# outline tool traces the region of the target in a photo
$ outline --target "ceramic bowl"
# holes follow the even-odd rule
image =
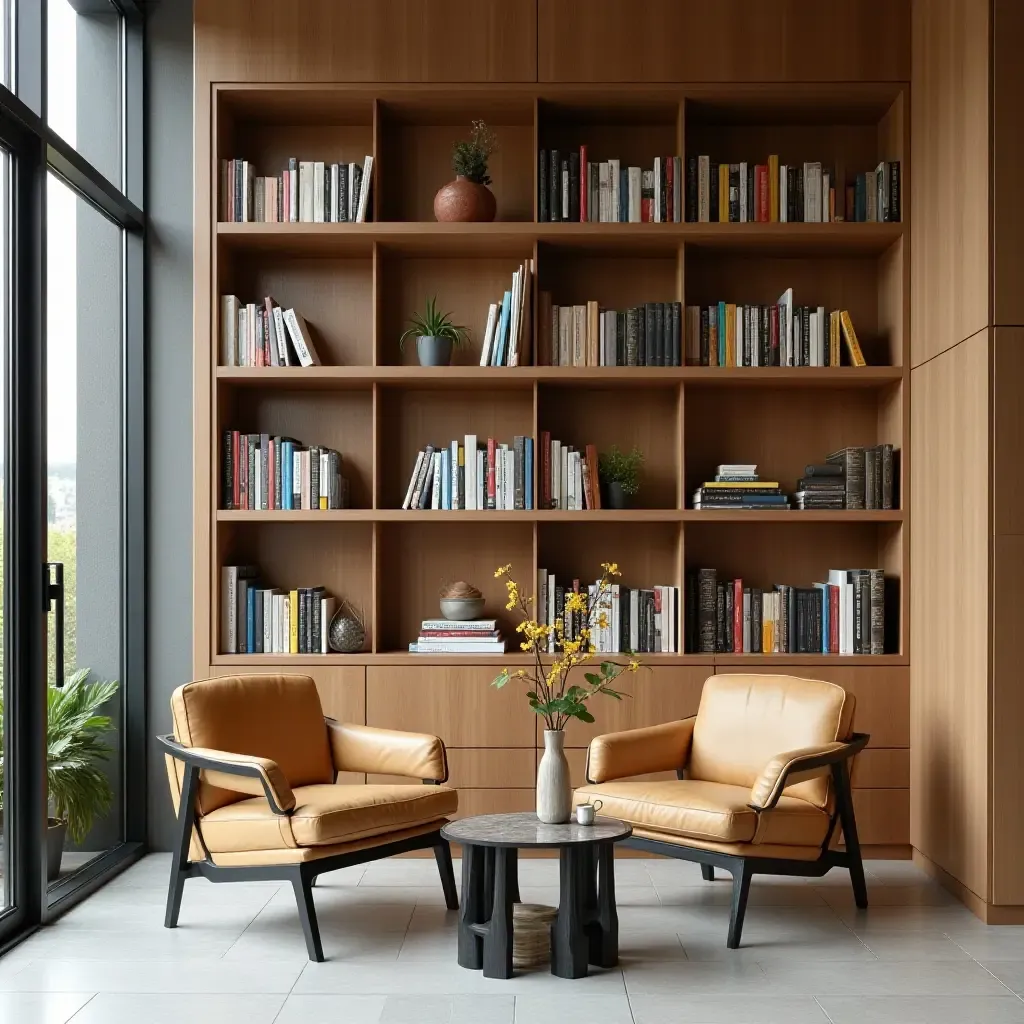
[[[442,598],[439,603],[442,616],[447,619],[460,621],[473,619],[481,617],[484,609],[485,602],[483,598]]]

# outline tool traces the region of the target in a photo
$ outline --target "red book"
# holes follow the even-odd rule
[[[764,165],[759,165],[760,174],[759,189],[758,194],[760,211],[761,215],[759,219],[764,222],[770,221],[770,196],[768,166]]]
[[[780,366],[780,331],[779,308],[776,304],[770,307],[770,342],[769,365]]]
[[[839,588],[835,585],[829,585],[828,589],[829,601],[829,652],[839,654],[839,621],[840,617],[839,604]]]
[[[588,202],[589,196],[589,185],[587,167],[587,145],[580,145],[580,168],[579,172],[580,190],[579,204],[580,214],[580,222],[587,222],[589,219]]]
[[[733,581],[734,594],[733,603],[733,652],[739,654],[743,654],[743,582],[740,578]]]
[[[551,437],[549,431],[543,431],[541,435],[541,497],[540,508],[552,508],[551,483]]]
[[[232,509],[241,509],[240,498],[240,462],[241,456],[240,431],[234,430],[231,437],[232,453],[232,487],[233,491],[232,496],[233,500]]]
[[[666,222],[673,222],[674,218],[673,200],[674,178],[674,162],[673,157],[669,156],[664,159],[666,194],[665,208],[663,219]]]
[[[595,445],[589,443],[586,447],[586,463],[590,478],[590,487],[593,498],[593,503],[590,507],[597,509],[601,509],[601,505],[599,481],[598,469],[599,463],[598,456]]]
[[[496,509],[496,447],[494,438],[487,438],[487,471],[485,505],[489,509]]]

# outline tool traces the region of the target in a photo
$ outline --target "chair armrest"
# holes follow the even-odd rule
[[[854,734],[850,741],[837,741],[819,746],[802,748],[785,752],[775,756],[764,769],[752,787],[750,805],[753,809],[761,811],[768,810],[776,806],[786,787],[822,775],[824,770],[851,758],[865,746],[869,738],[868,734]]]
[[[442,740],[434,735],[391,730],[340,722],[326,718],[335,770],[342,771],[398,775],[430,782],[443,783],[449,778],[445,746]]]
[[[682,720],[600,736],[591,741],[587,754],[586,778],[589,783],[599,783],[616,779],[653,772],[683,769],[688,759],[696,715]]]
[[[282,815],[288,814],[295,808],[295,797],[288,781],[275,761],[269,759],[208,748],[183,746],[170,735],[156,737],[170,756],[203,770],[205,782],[231,791],[258,796],[265,795],[273,812]]]

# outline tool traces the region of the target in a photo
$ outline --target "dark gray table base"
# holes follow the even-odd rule
[[[551,974],[570,979],[586,977],[589,965],[610,968],[618,964],[618,921],[615,901],[613,843],[571,845],[560,848],[560,896],[558,913],[551,927]],[[458,938],[458,963],[465,968],[482,970],[485,977],[502,979],[512,977],[513,923],[513,903],[519,901],[517,848],[463,844],[463,879]]]

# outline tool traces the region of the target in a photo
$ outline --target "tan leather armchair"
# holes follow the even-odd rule
[[[832,683],[782,675],[714,675],[705,682],[697,715],[684,720],[598,737],[589,745],[585,785],[575,792],[574,804],[602,800],[602,812],[632,824],[633,836],[625,845],[700,863],[704,879],[713,881],[715,865],[732,873],[733,899],[727,946],[739,946],[751,877],[755,872],[820,877],[833,867],[849,868],[857,907],[867,907],[867,894],[850,788],[850,761],[867,743],[869,736],[852,732],[855,698]],[[635,777],[675,770],[677,780],[639,781]],[[837,849],[838,825],[842,827],[845,850]]]
[[[324,717],[315,683],[308,676],[267,674],[218,678],[184,684],[171,695],[174,735],[161,737],[177,819],[178,837],[171,873],[164,926],[176,927],[185,879],[202,875],[214,882],[277,878],[292,881],[310,960],[324,960],[311,889],[318,874],[412,850],[433,848],[448,908],[457,909],[458,901],[449,845],[439,832],[458,805],[457,792],[442,785],[448,776],[445,746],[438,737],[342,723]],[[419,780],[419,785],[345,785],[335,781],[339,772],[388,774]]]

